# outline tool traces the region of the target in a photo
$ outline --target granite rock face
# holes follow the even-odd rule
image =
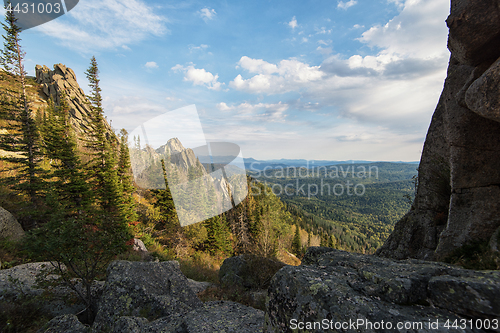
[[[141,262],[115,261],[109,265],[107,272],[107,279],[99,305],[98,312],[93,327],[97,332],[114,327],[115,321],[122,317],[144,317],[152,320],[175,313],[183,314],[203,305],[191,289],[186,278],[180,270],[178,262],[174,261],[157,263],[153,262]]]
[[[292,332],[297,323],[321,323],[326,325],[308,331],[327,332],[334,324],[340,325],[354,321],[361,325],[355,327],[349,326],[350,331],[385,332],[395,331],[397,323],[422,323],[421,329],[403,330],[410,332],[449,332],[448,328],[444,327],[447,320],[474,318],[498,318],[500,314],[500,271],[471,271],[439,263],[412,259],[401,261],[373,256],[350,253],[333,249],[309,247],[301,266],[285,266],[274,277],[269,288],[265,328],[267,332]],[[385,328],[370,329],[370,323],[379,323],[386,322]],[[468,328],[466,332],[481,331]],[[395,326],[390,328],[388,322]]]
[[[108,276],[102,296],[99,302],[99,311],[91,328],[83,326],[78,320],[76,316],[60,316],[55,318],[47,324],[43,332],[62,333],[73,332],[77,333],[82,332],[145,333],[158,333],[175,332],[179,333],[244,332],[262,332],[264,324],[264,312],[234,302],[220,301],[202,303],[191,289],[188,279],[181,273],[177,262],[164,262],[160,263],[142,262],[114,261],[108,268]],[[72,330],[67,330],[69,326]]]
[[[11,240],[17,240],[21,239],[24,235],[24,231],[21,225],[11,213],[4,209],[5,208],[0,207],[0,238],[4,238],[8,237]]]
[[[0,270],[0,302],[8,302],[12,300],[24,299],[33,302],[47,313],[53,316],[57,316],[77,313],[83,311],[86,307],[84,302],[80,299],[75,291],[66,286],[60,285],[47,289],[48,293],[43,296],[44,290],[39,287],[37,281],[37,276],[44,271],[54,269],[50,262],[37,262],[19,265],[9,269]],[[102,293],[104,283],[100,281],[96,281],[92,287],[93,298],[97,300]],[[45,279],[49,281],[54,278],[59,277],[55,274],[49,274]],[[77,282],[76,287],[82,290],[82,285]]]
[[[44,93],[47,99],[51,97],[57,106],[60,102],[61,94],[65,93],[70,109],[70,120],[76,132],[81,135],[87,132],[90,128],[90,121],[91,111],[89,102],[84,92],[79,85],[74,71],[62,64],[55,64],[52,71],[47,66],[36,65],[35,70],[37,83],[41,84]],[[111,126],[105,121],[106,128],[111,132]]]
[[[225,259],[219,271],[219,279],[222,284],[227,287],[234,286],[238,286],[247,289],[267,289],[272,278],[277,271],[286,265],[275,260],[248,254],[244,254],[242,255]]]
[[[488,242],[500,224],[500,128],[500,17],[500,2],[493,0],[476,1],[468,0],[451,0],[451,13],[446,22],[449,28],[448,47],[451,53],[447,75],[443,91],[433,116],[427,135],[419,167],[418,186],[412,210],[396,224],[394,231],[377,254],[386,257],[399,259],[412,258],[431,260],[443,260],[455,250],[468,243],[478,241]]]

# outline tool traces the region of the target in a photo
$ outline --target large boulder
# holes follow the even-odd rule
[[[301,266],[285,266],[273,278],[269,291],[266,315],[266,332],[291,332],[295,329],[308,329],[306,325],[321,325],[308,331],[320,332],[334,330],[340,331],[347,324],[347,330],[391,332],[397,329],[398,323],[408,330],[403,331],[436,332],[450,332],[444,325],[448,319],[452,323],[455,319],[484,318],[498,318],[500,314],[500,271],[471,271],[440,263],[417,260],[399,261],[366,255],[356,254],[330,249],[310,248],[306,254]],[[471,332],[481,330],[469,327],[462,331]],[[420,325],[412,323],[421,323],[422,327],[414,326],[409,329],[404,325]]]
[[[180,270],[179,263],[175,261],[161,262],[141,262],[115,261],[110,264],[107,270],[107,278],[101,299],[100,299],[98,312],[93,327],[97,332],[107,329],[113,329],[115,322],[121,317],[127,316],[132,317],[142,317],[152,320],[174,314],[184,314],[203,305],[190,287],[187,279]]]
[[[90,333],[90,328],[83,325],[78,319],[76,315],[70,314],[58,316],[54,318],[46,324],[44,328],[37,331],[37,333]]]
[[[24,235],[24,231],[19,223],[13,215],[2,207],[0,207],[0,238],[8,238],[12,240],[17,240],[21,239]]]
[[[500,91],[498,87],[500,80],[500,13],[498,1],[492,0],[477,1],[469,0],[451,0],[451,14],[447,20],[449,31],[448,47],[451,52],[446,81],[427,134],[419,167],[418,186],[412,210],[395,225],[394,231],[377,253],[381,256],[398,259],[411,258],[430,260],[443,260],[459,248],[470,243],[489,242],[493,234],[500,226],[500,158]]]
[[[240,287],[247,289],[267,289],[272,278],[277,271],[282,268],[285,264],[275,260],[250,254],[245,254],[225,259],[219,271],[219,280],[223,286],[229,287],[233,286]]]
[[[70,110],[70,120],[76,132],[82,135],[90,130],[91,112],[90,105],[84,92],[79,86],[74,71],[62,64],[55,64],[52,71],[47,66],[35,65],[36,82],[40,84],[46,99],[52,98],[55,104],[59,106],[62,93],[66,94]],[[104,122],[108,132],[112,132],[110,125],[106,121]]]
[[[79,297],[75,291],[62,284],[58,284],[51,287],[47,287],[43,289],[39,287],[39,282],[43,282],[41,278],[43,275],[46,283],[58,277],[57,274],[49,274],[45,273],[54,269],[50,262],[38,262],[19,265],[9,269],[0,270],[0,302],[20,301],[21,300],[34,302],[40,308],[52,316],[57,316],[77,313],[83,311],[86,307],[85,303]],[[101,295],[103,287],[103,282],[97,281],[92,285],[92,291],[95,301]],[[83,291],[83,286],[76,281],[75,286]]]

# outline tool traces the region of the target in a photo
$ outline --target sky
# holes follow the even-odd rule
[[[89,93],[85,72],[92,56],[96,57],[99,67],[105,115],[113,128],[132,131],[143,123],[170,111],[195,105],[206,140],[231,142],[240,146],[243,156],[258,159],[300,158],[314,160],[419,161],[429,123],[443,86],[448,60],[446,19],[449,13],[449,0],[254,0],[250,1],[80,0],[76,7],[61,17],[21,33],[21,44],[26,53],[25,66],[32,76],[36,64],[51,66],[60,62],[73,69],[82,88]],[[168,124],[164,130],[168,137]]]

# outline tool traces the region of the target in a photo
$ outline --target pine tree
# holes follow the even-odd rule
[[[127,222],[132,222],[137,219],[137,215],[134,204],[133,195],[135,189],[132,183],[130,156],[128,145],[128,132],[123,128],[120,132],[120,149],[118,167],[118,176],[121,194],[121,199],[120,208],[122,216],[124,216]]]
[[[95,57],[92,57],[90,66],[86,72],[86,74],[91,90],[91,95],[87,96],[90,102],[91,116],[89,138],[86,143],[85,147],[89,150],[90,160],[87,164],[86,168],[93,187],[96,198],[100,207],[116,216],[120,216],[124,221],[126,218],[120,214],[119,206],[121,201],[115,154],[114,144],[116,140],[114,134],[107,130],[103,113],[101,92],[98,66]]]
[[[215,216],[203,222],[207,231],[207,236],[206,247],[212,255],[221,254],[229,255],[232,251],[231,237],[231,233],[227,225],[226,220],[224,216]]]
[[[165,162],[162,158],[161,162],[163,173],[163,177],[165,185],[165,190],[156,190],[152,192],[155,193],[156,201],[154,204],[154,206],[159,208],[162,219],[162,222],[158,223],[156,226],[157,229],[171,229],[179,225],[177,214],[175,208],[174,202],[168,184]],[[167,164],[169,163],[167,160]]]
[[[66,97],[63,93],[60,97],[60,107],[55,107],[50,99],[49,103],[48,113],[43,128],[44,146],[43,147],[47,158],[52,160],[51,167],[52,171],[49,176],[51,180],[49,185],[57,192],[57,196],[63,206],[67,214],[76,214],[76,210],[87,209],[93,201],[93,196],[85,176],[82,172],[83,166],[80,158],[77,152],[77,145],[75,136],[69,118],[69,106]]]
[[[36,226],[36,217],[40,208],[43,183],[40,176],[42,171],[39,165],[41,158],[38,144],[39,138],[34,118],[29,107],[29,103],[26,92],[26,73],[23,62],[25,54],[20,45],[20,36],[21,28],[16,24],[17,20],[14,15],[14,11],[6,11],[5,22],[1,24],[5,31],[4,37],[4,46],[0,56],[0,62],[5,71],[19,78],[21,82],[21,91],[18,98],[16,91],[7,91],[1,99],[4,123],[8,124],[2,134],[1,143],[1,149],[14,153],[2,159],[14,164],[16,180],[7,177],[6,182],[12,185],[14,180],[14,189],[27,195],[29,202],[28,217]],[[5,7],[10,6],[10,0]]]
[[[298,222],[295,226],[295,232],[294,237],[292,243],[292,252],[296,255],[300,255],[302,252],[302,247],[300,235],[300,230],[298,224]]]

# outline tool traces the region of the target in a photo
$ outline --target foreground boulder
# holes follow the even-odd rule
[[[497,1],[451,0],[451,13],[446,21],[449,28],[448,47],[451,53],[446,81],[427,134],[419,167],[418,186],[412,210],[396,224],[393,232],[378,253],[382,256],[398,259],[413,258],[429,260],[442,260],[459,248],[469,243],[481,242],[488,243],[494,233],[500,226],[500,164],[500,92],[498,88],[500,83],[500,13]]]
[[[8,238],[11,240],[17,240],[21,239],[24,235],[24,231],[19,223],[13,215],[2,207],[0,207],[0,238]]]
[[[85,303],[78,297],[77,293],[68,287],[60,284],[50,288],[42,289],[38,286],[37,276],[44,272],[53,268],[50,262],[38,262],[19,265],[9,269],[0,270],[0,308],[2,302],[21,301],[30,301],[35,303],[41,309],[48,314],[54,316],[77,313],[83,311],[86,307]],[[104,283],[100,281],[96,281],[92,287],[93,298],[97,300],[102,292]],[[58,277],[56,274],[50,274],[45,277],[45,282],[49,281]],[[76,284],[76,288],[83,288],[82,284]]]
[[[224,261],[219,271],[219,279],[222,285],[226,287],[234,286],[249,289],[267,289],[272,278],[277,271],[282,268],[285,264],[275,260],[250,254],[241,255],[229,258]]]
[[[202,307],[202,303],[191,289],[187,279],[180,270],[178,261],[171,261],[158,263],[152,262],[141,262],[115,261],[108,266],[107,273],[107,279],[99,305],[99,309],[93,327],[98,332],[113,328],[116,320],[122,317],[142,317],[152,320],[174,314],[186,314],[195,308]]]
[[[406,331],[435,332],[449,332],[450,328],[445,327],[448,319],[451,323],[456,319],[491,319],[500,318],[500,271],[471,271],[439,263],[416,260],[399,261],[329,249],[312,247],[308,250],[300,266],[285,266],[274,276],[269,289],[269,300],[266,307],[266,332],[291,332],[295,329],[308,329],[304,325],[318,323],[316,327],[308,331],[320,332],[332,330],[350,330],[390,332],[396,329],[399,322]],[[466,327],[464,331],[468,332],[479,331],[473,321],[473,327]],[[386,325],[380,326],[383,321]]]

